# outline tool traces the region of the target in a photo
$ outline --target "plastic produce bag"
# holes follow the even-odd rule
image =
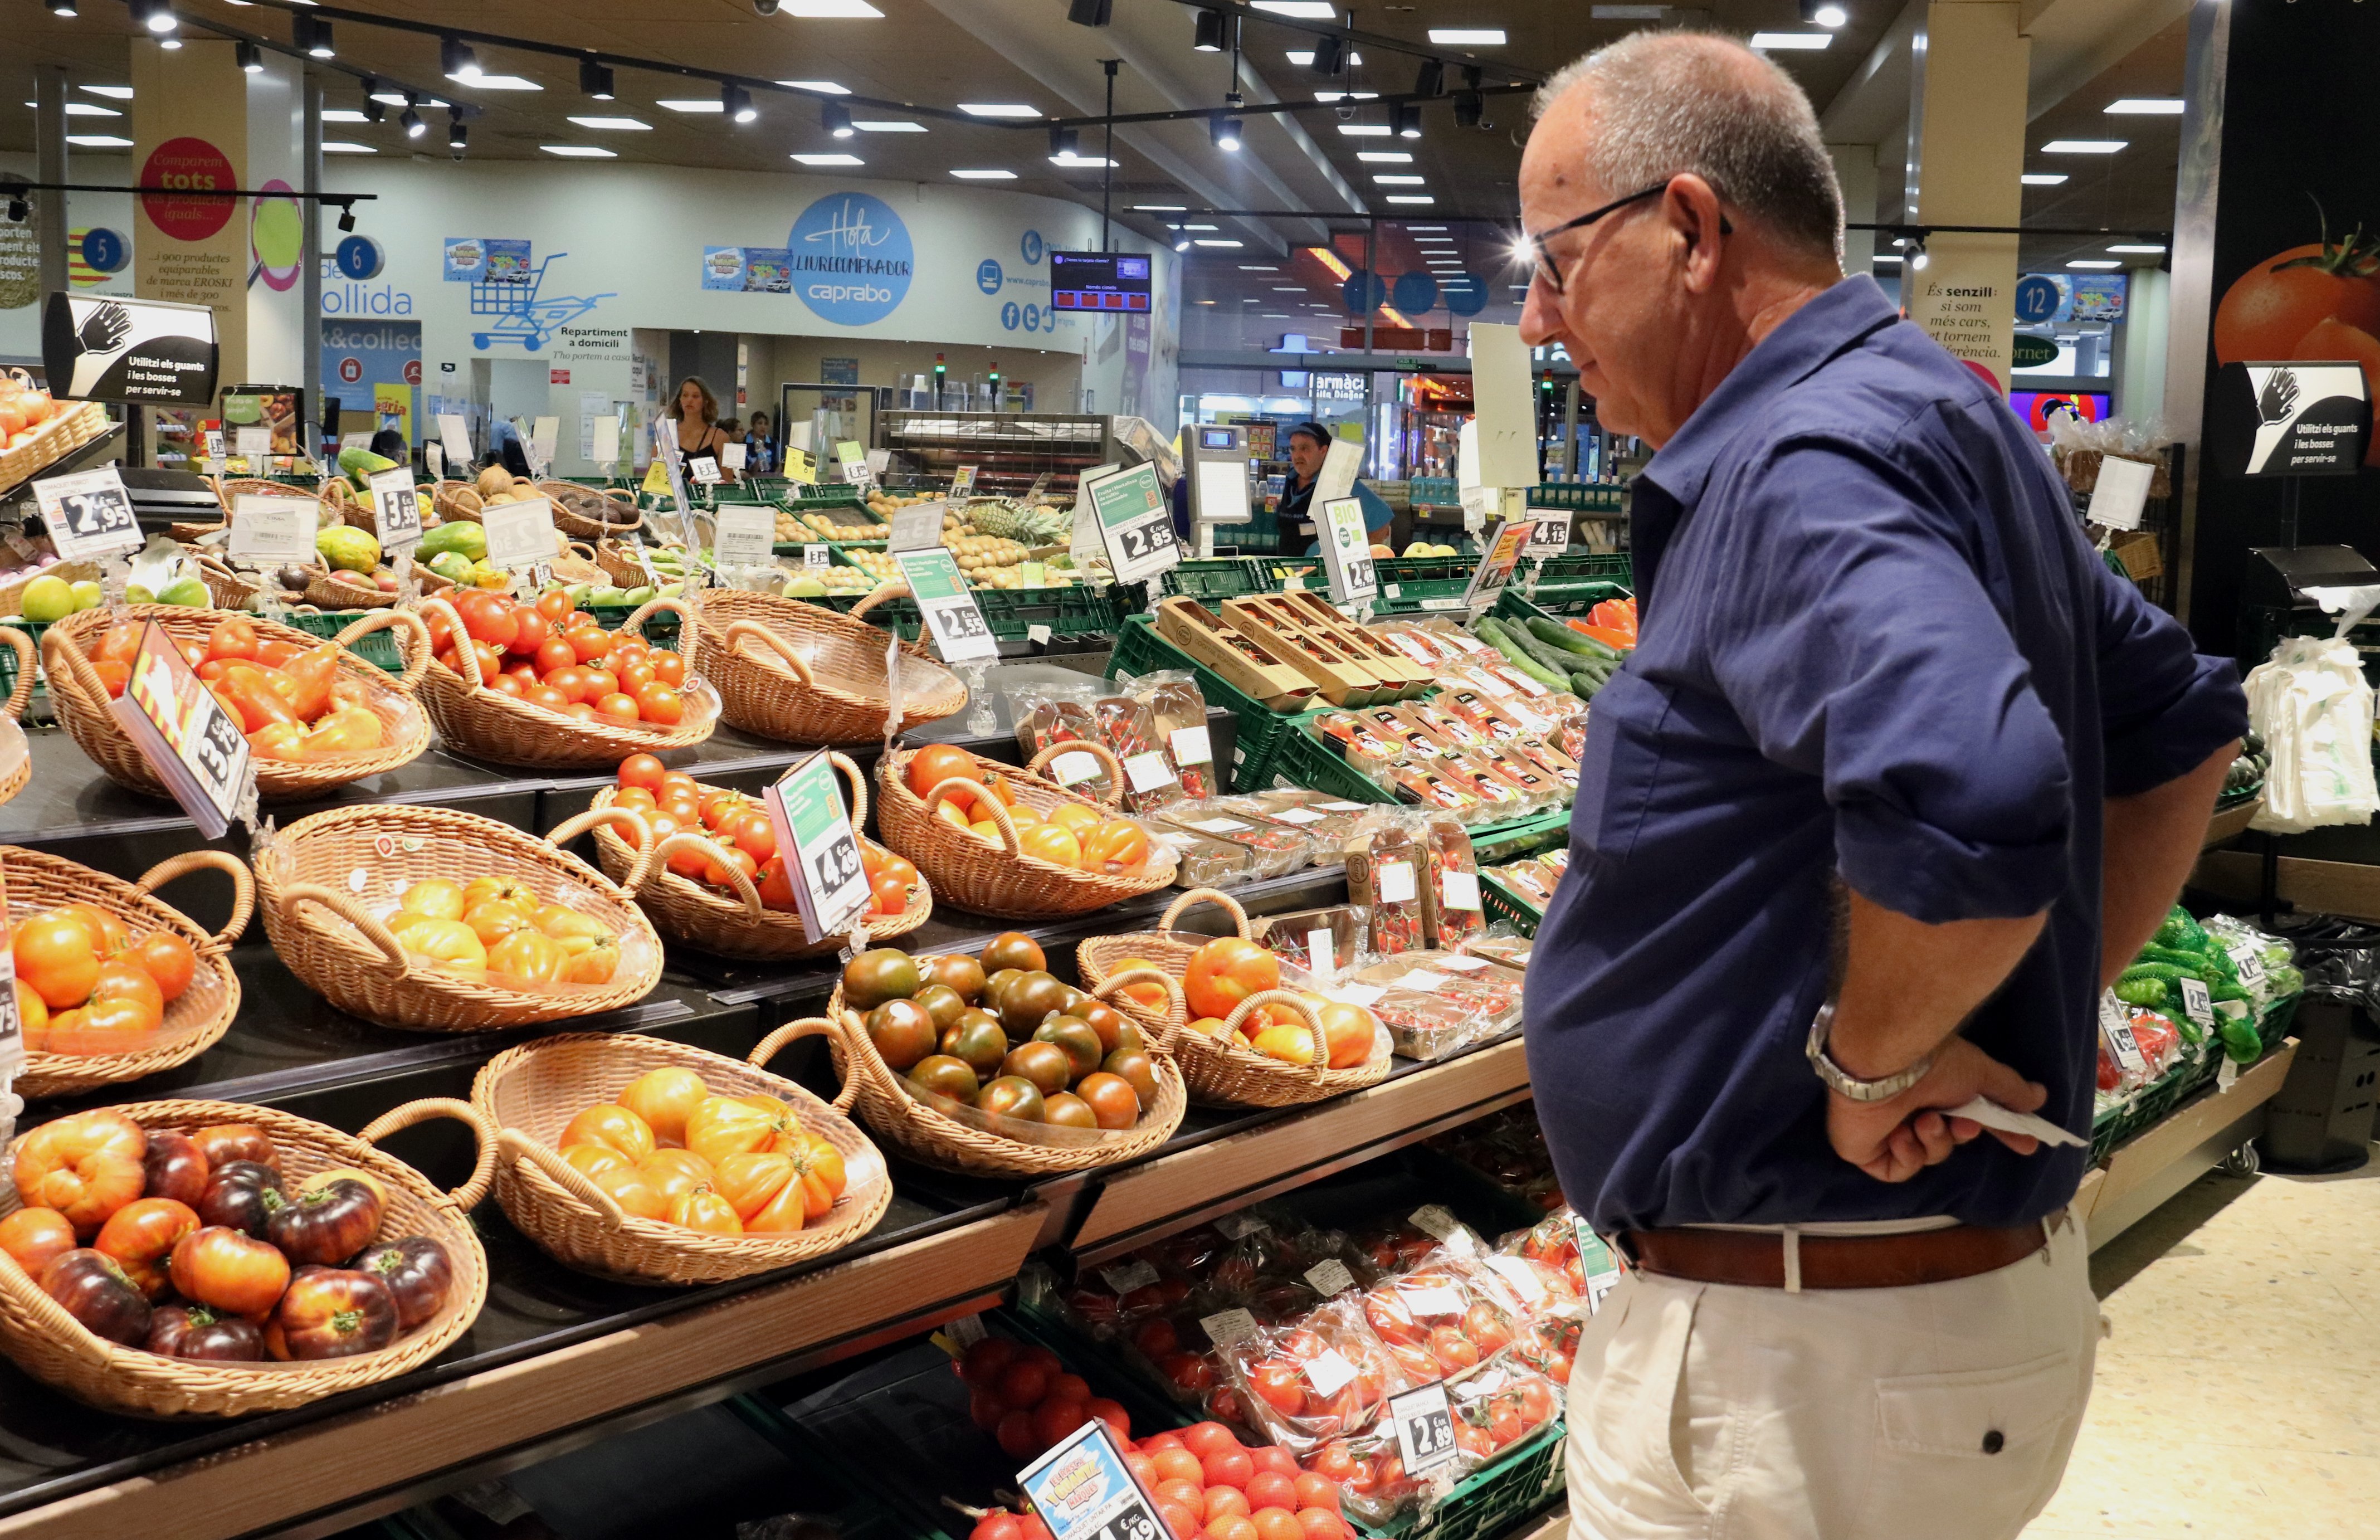
[[[1326,1302],[1293,1326],[1266,1329],[1222,1351],[1232,1380],[1264,1431],[1278,1444],[1303,1458],[1330,1441],[1368,1429],[1388,1396],[1410,1388],[1405,1376],[1366,1324],[1358,1302],[1351,1295]]]
[[[1138,676],[1131,685],[1135,697],[1149,708],[1157,731],[1166,746],[1184,793],[1192,799],[1210,798],[1225,789],[1219,782],[1207,721],[1207,703],[1194,676],[1185,670],[1161,670]]]
[[[2271,660],[2252,671],[2244,682],[2252,728],[2266,742],[2272,756],[2263,802],[2250,826],[2265,832],[2297,832],[2323,826],[2368,823],[2380,804],[2371,762],[2375,693],[2363,677],[2357,648],[2343,638],[2289,637],[2276,646]]]

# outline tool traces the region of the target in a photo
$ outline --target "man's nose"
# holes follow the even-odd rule
[[[1536,347],[1560,339],[1563,321],[1558,298],[1543,283],[1533,278],[1525,298],[1520,323],[1521,337],[1526,346]]]

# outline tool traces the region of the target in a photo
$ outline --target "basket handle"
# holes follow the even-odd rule
[[[43,661],[54,690],[63,687],[65,693],[75,697],[76,709],[103,715],[108,709],[109,696],[91,661],[69,635],[55,624],[45,631],[41,642]]]
[[[394,626],[402,632],[398,641],[398,651],[405,667],[395,682],[398,687],[410,695],[427,670],[431,651],[428,628],[419,616],[408,610],[388,607],[374,610],[339,632],[334,639],[342,649],[350,649],[364,636]]]
[[[419,601],[422,612],[440,612],[449,625],[462,676],[475,691],[486,685],[468,628],[454,605],[443,597],[426,596]]]
[[[516,1163],[525,1158],[564,1188],[572,1196],[594,1210],[607,1229],[615,1231],[625,1227],[628,1217],[616,1201],[560,1155],[512,1127],[504,1127],[497,1136],[503,1157]]]
[[[730,885],[749,918],[759,919],[764,911],[756,889],[750,879],[726,859],[726,851],[707,834],[682,828],[663,837],[657,847],[642,858],[638,869],[631,873],[631,884],[623,888],[627,896],[635,898],[638,881],[667,870],[666,860],[671,850],[694,849],[727,874]]]
[[[596,559],[594,548],[584,540],[571,540],[565,542],[565,548],[570,554],[583,561],[594,563]]]
[[[18,662],[16,684],[4,707],[0,707],[11,720],[20,721],[30,702],[37,673],[36,653],[31,638],[14,626],[0,624],[0,644],[6,644],[15,654]]]
[[[679,616],[682,636],[690,636],[695,622],[693,612],[681,598],[674,596],[657,596],[638,608],[623,622],[618,630],[634,632],[641,638],[643,624],[650,615],[658,611],[667,611]]]
[[[1014,824],[1003,803],[982,784],[971,779],[952,776],[930,789],[925,800],[927,816],[932,817],[937,807],[953,792],[964,791],[972,795],[979,806],[990,806],[993,810],[993,819],[1001,833],[1004,852],[1010,858],[1022,858],[1021,845]]]
[[[469,1125],[474,1134],[476,1152],[474,1170],[468,1180],[447,1194],[459,1208],[468,1212],[484,1197],[494,1176],[500,1135],[489,1118],[468,1103],[455,1098],[433,1097],[408,1101],[373,1120],[358,1134],[361,1140],[376,1146],[388,1135],[436,1117],[452,1117]]]
[[[209,869],[221,871],[231,878],[234,888],[233,909],[225,926],[199,949],[203,955],[221,955],[246,929],[253,910],[254,884],[249,867],[237,857],[220,851],[201,850],[173,856],[151,868],[135,884],[142,892],[153,894],[157,889],[190,872]]]
[[[1164,985],[1169,999],[1165,1032],[1169,1034],[1184,1028],[1188,1020],[1186,1004],[1179,980],[1155,967],[1137,967],[1126,970],[1112,976],[1091,992],[1095,998],[1111,1002],[1127,986],[1139,983],[1155,982]]]
[[[848,613],[850,619],[859,619],[879,604],[892,598],[910,598],[912,591],[906,582],[892,582],[877,587],[860,600]]]
[[[637,810],[606,803],[569,819],[545,836],[545,842],[557,851],[586,831],[605,824],[619,824],[625,829],[637,857],[625,882],[619,884],[623,896],[632,898],[650,864],[652,838],[650,827]]]
[[[848,1051],[847,1035],[843,1027],[824,1017],[808,1017],[789,1023],[768,1035],[750,1052],[747,1060],[754,1068],[762,1068],[787,1045],[800,1038],[813,1036],[825,1037]],[[839,1113],[847,1113],[856,1098],[859,1084],[857,1073],[854,1068],[844,1074],[842,1086],[830,1105]]]
[[[1067,752],[1087,752],[1102,761],[1108,775],[1110,791],[1106,797],[1096,797],[1087,793],[1075,792],[1070,787],[1064,788],[1070,794],[1120,807],[1127,778],[1119,757],[1102,744],[1087,740],[1070,740],[1049,745],[1033,756],[1026,767],[1028,772],[1040,776],[1046,766]]]
[[[403,943],[385,924],[366,913],[345,895],[320,884],[305,883],[292,885],[282,897],[281,911],[285,917],[295,923],[300,904],[310,901],[320,904],[361,932],[365,939],[382,951],[394,976],[404,976],[412,968]]]
[[[1245,910],[1236,901],[1225,893],[1208,888],[1196,888],[1185,891],[1171,903],[1160,918],[1160,929],[1169,931],[1177,928],[1179,918],[1192,904],[1203,901],[1211,903],[1224,909],[1233,922],[1237,937],[1245,940],[1253,940]]]
[[[749,619],[739,619],[731,623],[726,629],[724,646],[733,653],[745,639],[759,639],[788,665],[797,681],[807,687],[814,687],[814,678],[808,666],[790,642],[767,626]]]
[[[863,831],[869,805],[866,774],[851,758],[838,750],[828,750],[829,763],[844,773],[851,790],[850,820],[856,833]]]
[[[1297,994],[1286,990],[1272,989],[1259,991],[1244,999],[1225,1019],[1227,1047],[1241,1047],[1239,1028],[1242,1023],[1259,1006],[1286,1005],[1293,1007],[1304,1019],[1314,1043],[1315,1056],[1310,1065],[1311,1078],[1318,1085],[1327,1072],[1329,1053],[1327,1036],[1314,1007]]]

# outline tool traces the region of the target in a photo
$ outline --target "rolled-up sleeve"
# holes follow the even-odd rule
[[[2055,898],[2067,878],[2073,805],[2068,756],[2054,717],[2035,693],[2029,666],[1946,520],[1888,459],[1840,443],[1783,447],[1742,477],[1736,547],[1714,623],[1713,665],[1721,687],[1766,757],[1818,777],[1836,817],[1836,856],[1842,879],[1872,902],[1926,923],[2035,915]]]
[[[2169,615],[2150,604],[2132,583],[2102,567],[2098,572],[2096,654],[2107,796],[2117,797],[2142,794],[2186,774],[2248,730],[2247,705],[2236,667],[2230,661],[2195,653],[2188,632]]]

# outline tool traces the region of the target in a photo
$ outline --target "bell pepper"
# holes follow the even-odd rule
[[[299,757],[310,760],[326,758],[378,748],[382,743],[382,731],[378,717],[360,708],[344,707],[324,714],[305,735]]]
[[[296,762],[308,758],[304,746],[308,734],[307,729],[296,722],[276,722],[265,726],[248,735],[252,754],[259,759]]]
[[[324,643],[302,653],[279,671],[282,677],[274,682],[276,689],[299,719],[310,722],[322,716],[329,707],[331,686],[336,676],[339,649],[335,644]]]
[[[110,626],[91,656],[95,661],[102,661],[120,662],[128,668],[136,657],[145,627],[143,624],[128,622]]]
[[[1633,631],[1623,631],[1593,624],[1589,622],[1572,619],[1566,623],[1571,629],[1616,650],[1626,652],[1636,646],[1636,637]]]
[[[301,718],[274,685],[273,673],[245,663],[234,663],[212,687],[239,713],[245,732],[252,734],[271,724],[282,722],[302,724]]]
[[[253,623],[238,617],[228,617],[217,624],[208,638],[207,652],[209,660],[256,660],[260,640]]]
[[[281,668],[308,649],[301,645],[276,638],[260,638],[255,661],[265,667]]]

